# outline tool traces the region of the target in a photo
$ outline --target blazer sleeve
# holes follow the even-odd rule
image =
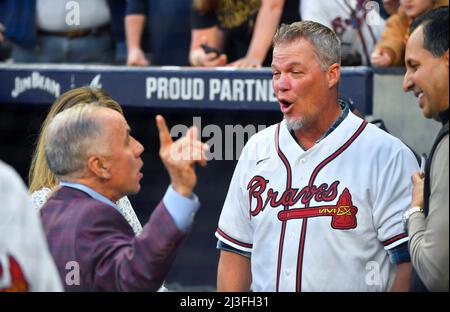
[[[77,233],[78,237],[76,245],[76,257],[80,259],[81,281],[89,285],[80,285],[85,289],[91,289],[95,291],[156,291],[162,284],[174,259],[177,248],[186,234],[177,229],[176,225],[161,201],[152,214],[140,235],[134,236],[132,229],[120,213],[111,207],[100,207],[104,210],[92,210],[91,214],[84,219],[85,224],[78,227]]]

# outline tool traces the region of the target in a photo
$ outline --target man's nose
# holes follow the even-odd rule
[[[134,149],[136,156],[140,156],[143,152],[144,150],[144,146],[137,140],[133,138],[132,139],[134,142]]]
[[[407,71],[404,77],[403,82],[403,90],[404,92],[408,92],[412,89],[413,85],[412,81],[411,80],[409,72]]]
[[[275,82],[275,85],[277,89],[281,91],[285,91],[289,89],[290,85],[289,78],[287,74],[281,73],[279,77]]]

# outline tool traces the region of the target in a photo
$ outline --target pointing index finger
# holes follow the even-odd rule
[[[161,147],[163,147],[171,144],[173,141],[171,137],[165,121],[164,117],[160,115],[157,115],[156,118],[156,123],[159,131],[159,135]]]
[[[198,139],[198,132],[199,134],[197,127],[195,126],[193,126],[189,128],[187,133],[186,136],[187,138],[188,136],[189,140],[193,141]]]

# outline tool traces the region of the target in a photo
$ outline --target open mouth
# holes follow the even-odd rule
[[[284,99],[279,99],[279,102],[282,106],[282,108],[286,109],[290,107],[292,103],[292,102],[289,101]]]
[[[419,102],[419,106],[422,107],[423,104],[424,94],[423,92],[415,92],[414,95],[418,98]]]
[[[424,95],[423,91],[419,91],[414,93],[415,97],[416,97],[420,99],[421,99]]]

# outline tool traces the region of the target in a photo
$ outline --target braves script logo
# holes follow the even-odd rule
[[[293,206],[299,201],[305,205],[310,202],[313,197],[316,202],[329,202],[335,199],[338,193],[338,189],[339,181],[335,181],[330,185],[323,183],[318,187],[314,185],[310,186],[306,186],[302,189],[294,188],[286,189],[279,197],[279,191],[274,191],[271,187],[267,191],[267,196],[264,201],[262,196],[267,188],[268,180],[261,176],[255,176],[250,181],[247,186],[249,193],[249,204],[251,216],[256,217],[270,202],[270,206],[274,208],[281,206]],[[336,205],[326,205],[314,207],[302,208],[296,208],[287,210],[283,210],[278,213],[278,220],[283,221],[292,219],[318,217],[323,216],[332,216],[331,228],[343,230],[356,228],[357,224],[356,214],[358,210],[356,206],[353,206],[349,190],[345,188],[339,198]],[[256,206],[252,208],[252,201],[254,198],[256,202]]]

